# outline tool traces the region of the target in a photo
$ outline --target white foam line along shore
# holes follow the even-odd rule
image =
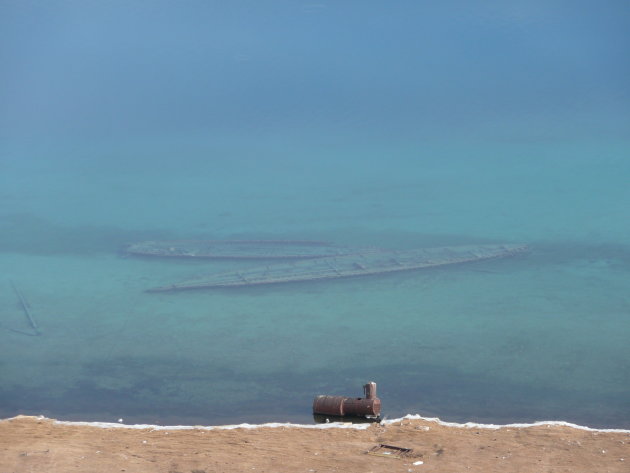
[[[267,423],[263,424],[250,424],[246,423],[234,425],[210,426],[184,426],[180,425],[170,426],[165,426],[146,424],[132,424],[95,422],[63,421],[47,418],[38,415],[37,419],[46,420],[53,420],[55,424],[74,426],[87,426],[103,428],[149,429],[156,430],[223,430],[269,428],[296,428],[315,429],[344,428],[349,429],[364,430],[373,424],[354,424],[347,422],[334,422],[322,424]],[[630,429],[598,429],[561,421],[541,421],[533,423],[519,423],[499,425],[493,424],[482,424],[470,422],[466,423],[456,423],[443,421],[438,418],[429,418],[410,414],[400,418],[381,421],[381,425],[390,425],[403,422],[405,420],[420,420],[437,424],[442,426],[458,428],[477,429],[527,428],[542,426],[562,426],[577,429],[596,432],[625,433],[630,433]],[[16,416],[16,417],[0,420],[2,422],[29,416]]]
[[[630,429],[598,429],[562,421],[540,421],[532,423],[519,423],[498,425],[496,424],[482,424],[470,422],[464,424],[460,423],[447,422],[443,421],[438,418],[428,418],[417,415],[409,414],[401,418],[383,421],[382,424],[391,424],[401,422],[404,420],[420,420],[437,423],[442,426],[460,428],[494,429],[495,430],[505,428],[527,428],[541,426],[563,426],[583,430],[597,432],[630,433]]]

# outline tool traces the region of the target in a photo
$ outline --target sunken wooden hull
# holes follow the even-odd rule
[[[275,264],[236,271],[212,274],[199,278],[148,290],[150,292],[159,292],[206,288],[237,287],[342,278],[364,276],[421,269],[439,266],[457,264],[511,256],[526,251],[526,245],[485,245],[430,248],[401,251],[381,251],[375,250],[346,256],[322,258],[291,263]]]
[[[128,254],[155,257],[225,259],[303,259],[329,257],[350,254],[359,250],[335,246],[325,242],[293,240],[167,240],[163,241],[147,241],[131,244],[125,250]]]

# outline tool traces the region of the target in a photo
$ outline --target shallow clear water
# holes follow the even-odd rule
[[[163,3],[151,11],[114,4],[107,7],[50,6],[47,12],[4,4],[5,62],[13,66],[2,80],[0,171],[0,378],[0,415],[41,414],[67,419],[192,424],[311,420],[311,401],[316,394],[360,395],[363,382],[377,381],[386,416],[395,417],[411,412],[456,421],[507,422],[558,419],[594,426],[630,427],[630,295],[630,210],[630,156],[627,63],[621,44],[627,39],[623,2],[577,12],[563,4],[472,9],[454,1],[449,9],[402,3],[396,10],[377,3],[344,6],[273,2],[264,8],[191,5],[176,10]],[[152,294],[143,290],[211,272],[255,265],[251,263],[123,258],[119,251],[126,242],[171,238],[232,238],[319,239],[341,244],[398,248],[505,242],[528,243],[532,251],[516,258],[386,276],[252,288]],[[7,329],[30,330],[10,281],[16,284],[28,302],[43,335],[33,338]]]

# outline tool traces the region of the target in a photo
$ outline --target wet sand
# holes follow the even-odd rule
[[[554,423],[517,426],[450,425],[434,419],[410,418],[363,426],[341,425],[308,426],[276,425],[225,427],[134,427],[85,425],[80,423],[62,423],[46,418],[20,416],[0,421],[0,472],[45,472],[49,473],[86,472],[98,473],[123,472],[194,473],[257,471],[262,472],[458,472],[572,472],[630,472],[630,431],[599,431]],[[365,453],[379,443],[414,449],[408,457],[400,458],[374,456]]]

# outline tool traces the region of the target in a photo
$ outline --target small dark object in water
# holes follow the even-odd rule
[[[11,327],[0,326],[0,328],[2,328],[12,332],[28,336],[38,336],[42,334],[39,332],[33,333],[17,329],[9,328]]]
[[[33,317],[28,304],[21,293],[16,286],[13,281],[10,281],[15,293],[17,295],[24,312],[34,332],[34,335],[41,335],[39,328]],[[29,335],[28,333],[17,330],[11,329],[12,331]]]
[[[379,417],[381,408],[381,401],[376,395],[376,382],[370,382],[363,386],[365,398],[352,398],[341,396],[318,395],[313,402],[313,413],[316,414],[336,416],[340,417],[349,416],[360,416],[358,417],[372,416]]]

